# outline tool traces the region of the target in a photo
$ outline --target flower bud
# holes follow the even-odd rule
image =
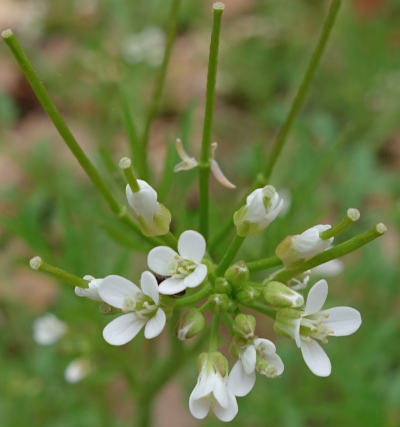
[[[300,327],[301,319],[301,311],[295,309],[287,308],[283,308],[285,309],[278,310],[276,314],[274,325],[274,329],[276,333],[295,339]]]
[[[231,284],[238,287],[245,284],[249,279],[250,273],[246,264],[244,261],[238,261],[227,269],[224,276]]]
[[[230,298],[225,294],[217,294],[217,293],[210,296],[209,301],[210,305],[215,313],[221,313],[226,312],[231,310],[232,306],[232,304]]]
[[[234,217],[234,222],[239,236],[244,237],[251,235],[257,235],[262,233],[272,221],[276,218],[283,206],[283,201],[273,186],[268,185],[263,188],[259,188],[255,190],[247,197],[245,205],[235,212]]]
[[[331,228],[331,225],[317,225],[307,230],[300,234],[286,237],[276,248],[276,254],[282,261],[286,268],[296,268],[301,263],[326,250],[333,242],[333,237],[329,239],[324,240],[320,238],[320,233]]]
[[[192,309],[184,312],[180,319],[180,321],[177,330],[177,337],[182,341],[193,337],[203,330],[205,323],[205,319],[203,315],[200,311],[196,309]]]
[[[229,369],[229,365],[227,359],[219,352],[214,352],[209,354],[210,360],[216,372],[218,372],[223,378],[227,376],[228,374]]]
[[[224,278],[222,277],[218,277],[215,282],[215,290],[219,293],[230,293],[232,288],[228,281]]]
[[[233,326],[234,332],[246,339],[248,339],[254,336],[256,324],[256,320],[254,316],[241,313],[235,317]]]
[[[304,300],[303,296],[299,293],[293,290],[287,286],[279,282],[273,281],[265,281],[264,296],[267,303],[273,306],[281,308],[298,308],[304,305]]]
[[[245,304],[251,303],[253,301],[258,297],[260,296],[260,290],[256,289],[251,286],[247,285],[237,294],[237,299],[241,302]]]
[[[248,344],[248,340],[239,335],[235,334],[233,336],[231,344],[229,348],[229,352],[232,357],[236,359],[238,359],[240,353],[244,347]]]

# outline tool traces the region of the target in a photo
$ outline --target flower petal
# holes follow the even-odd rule
[[[144,334],[146,339],[151,339],[156,337],[161,333],[164,328],[166,321],[166,316],[164,311],[160,308],[157,309],[156,315],[149,319],[147,323],[146,324]]]
[[[284,364],[281,358],[280,358],[278,354],[274,353],[270,354],[267,354],[265,357],[266,362],[276,368],[277,372],[276,372],[275,376],[278,376],[282,374],[284,370]]]
[[[216,380],[213,392],[214,396],[216,400],[223,408],[227,407],[229,402],[227,385],[223,378],[222,379],[221,375],[217,374]]]
[[[236,185],[231,182],[224,174],[221,169],[217,161],[213,159],[210,160],[211,166],[211,171],[213,175],[220,184],[230,189],[235,189]]]
[[[126,187],[126,196],[129,204],[132,208],[136,215],[144,217],[147,221],[152,221],[158,205],[157,198],[157,193],[149,184],[142,180],[137,180],[140,189],[137,193],[133,193],[128,183]]]
[[[263,353],[269,354],[273,354],[276,352],[276,348],[275,344],[271,341],[267,339],[261,338],[256,338],[254,341],[254,345],[256,349]]]
[[[101,299],[105,302],[114,307],[122,309],[124,304],[125,297],[131,297],[135,298],[138,292],[141,293],[140,289],[134,284],[128,280],[120,276],[115,275],[111,275],[104,278],[100,284],[98,288],[98,292]]]
[[[229,375],[228,382],[228,388],[237,396],[244,396],[248,394],[252,389],[255,383],[256,375],[255,370],[250,374],[246,373],[240,360],[238,360],[233,367]]]
[[[184,278],[184,283],[186,287],[194,288],[201,284],[207,276],[208,270],[205,264],[201,264],[196,267],[196,268],[194,272]]]
[[[217,374],[213,373],[215,372],[207,373],[204,369],[200,374],[196,385],[192,392],[192,397],[196,399],[200,399],[210,394],[213,390],[217,379]]]
[[[303,358],[306,364],[313,373],[318,376],[325,377],[329,376],[331,372],[331,363],[329,358],[319,343],[314,340],[301,339],[301,350]]]
[[[257,355],[255,346],[251,345],[248,345],[244,351],[240,354],[240,359],[245,373],[249,375],[255,371],[256,363],[256,359]]]
[[[148,296],[153,300],[156,305],[158,305],[159,301],[159,294],[158,283],[155,277],[151,272],[147,271],[146,271],[142,273],[141,278],[141,288],[144,294]]]
[[[305,315],[313,314],[320,311],[326,300],[328,293],[328,285],[326,280],[320,280],[312,286],[308,294],[307,300],[304,312],[304,316]]]
[[[357,331],[361,325],[362,321],[359,311],[353,308],[349,307],[333,307],[335,308],[328,309],[321,312],[321,314],[329,316],[323,323],[332,331],[334,331],[328,335],[335,336],[345,336],[350,335]]]
[[[199,233],[195,231],[191,230],[187,230],[180,235],[178,242],[178,251],[181,256],[186,259],[193,261],[198,264],[200,263],[204,256],[206,247],[206,243],[204,237]]]
[[[194,395],[196,388],[195,386],[195,388],[192,392],[189,399],[189,408],[191,413],[194,418],[199,419],[204,419],[207,415],[209,411],[211,402],[210,403],[210,399],[204,398],[195,398]]]
[[[104,328],[103,332],[103,336],[106,342],[112,345],[123,345],[127,343],[133,339],[137,335],[144,325],[146,321],[143,319],[139,318],[133,313],[128,313],[118,317],[113,320]]]
[[[148,256],[147,261],[149,268],[157,274],[164,276],[168,276],[172,274],[173,267],[175,263],[176,259],[178,255],[174,250],[166,246],[160,246],[154,248],[149,252]]]
[[[186,289],[186,287],[184,283],[184,279],[177,279],[169,278],[165,280],[159,285],[159,293],[165,295],[173,295],[181,292]]]
[[[235,416],[237,415],[238,411],[238,407],[236,399],[233,393],[229,391],[228,392],[228,404],[226,408],[224,408],[217,403],[216,403],[212,409],[217,418],[224,422],[228,422],[232,421]]]
[[[91,287],[86,288],[78,287],[76,286],[74,290],[76,295],[80,297],[84,297],[97,301],[102,301],[101,297],[99,296],[98,289],[94,287],[90,288]]]

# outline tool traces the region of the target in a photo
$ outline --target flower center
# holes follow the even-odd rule
[[[157,309],[157,307],[151,299],[151,298],[147,296],[140,292],[137,292],[137,297],[127,296],[124,299],[122,311],[127,312],[135,312],[139,316],[143,318],[147,318],[152,316]]]
[[[304,317],[301,319],[300,334],[303,336],[313,338],[318,340],[324,343],[328,343],[327,336],[333,333],[333,331],[329,329],[325,322],[329,315],[327,314],[324,315],[319,313],[308,317]]]
[[[181,279],[187,276],[193,272],[196,268],[196,263],[190,260],[185,259],[177,255],[176,255],[173,262],[171,263],[170,267],[171,277],[174,278]]]

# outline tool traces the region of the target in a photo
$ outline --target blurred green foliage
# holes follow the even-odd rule
[[[305,106],[295,124],[271,182],[278,188],[289,188],[293,200],[288,214],[275,222],[262,237],[247,240],[242,251],[250,259],[272,255],[274,246],[287,234],[301,231],[319,221],[335,222],[348,207],[358,207],[363,217],[346,235],[355,234],[381,219],[389,225],[388,242],[376,242],[346,259],[345,274],[331,282],[329,305],[353,305],[362,312],[364,324],[355,336],[329,342],[328,352],[333,362],[333,374],[327,379],[316,378],[307,370],[297,349],[285,339],[278,339],[278,349],[286,365],[283,377],[271,381],[260,377],[252,394],[239,400],[240,411],[232,426],[400,426],[400,309],[399,276],[400,185],[399,180],[400,46],[398,26],[400,7],[398,0],[376,1],[375,10],[365,14],[362,0],[344,5]],[[125,389],[123,402],[113,400],[113,389],[132,363],[140,363],[140,339],[125,350],[111,348],[102,341],[101,330],[107,319],[98,312],[96,304],[75,297],[72,289],[60,283],[58,296],[48,309],[69,325],[69,333],[57,346],[39,347],[32,342],[32,319],[40,313],[22,301],[19,293],[6,290],[15,288],[15,269],[24,268],[30,255],[36,254],[78,275],[91,274],[99,278],[110,273],[123,274],[135,281],[145,266],[146,246],[109,215],[102,200],[85,177],[78,173],[57,139],[24,139],[23,149],[10,152],[10,132],[18,132],[27,115],[40,111],[35,102],[28,102],[11,90],[0,92],[0,152],[12,155],[24,174],[19,185],[1,185],[1,201],[7,208],[0,218],[1,275],[0,316],[0,426],[123,426],[132,423],[129,390]],[[129,35],[149,26],[165,26],[168,4],[165,0],[134,1],[108,0],[94,2],[94,13],[82,13],[80,2],[40,0],[47,10],[38,20],[39,35],[31,38],[29,28],[20,38],[63,114],[84,129],[94,143],[87,148],[110,185],[123,202],[123,181],[114,165],[121,155],[130,153],[124,130],[117,89],[120,85],[128,96],[137,126],[141,130],[156,69],[145,63],[129,64],[121,54],[122,43]],[[225,17],[214,136],[220,141],[217,157],[225,172],[240,188],[235,194],[213,185],[212,232],[217,231],[259,170],[288,109],[289,102],[302,75],[326,11],[327,2],[307,0],[292,2],[258,0]],[[198,131],[202,100],[196,90],[183,97],[180,89],[182,74],[171,73],[157,126],[161,148],[154,146],[151,158],[160,178],[160,196],[170,208],[180,231],[197,225],[196,171],[172,175],[172,166],[178,161],[172,141],[180,135],[191,153],[198,152]],[[207,47],[210,16],[206,1],[186,0],[181,14],[178,41],[179,53],[172,58],[186,61],[171,68],[183,68],[186,81],[198,77],[195,64],[188,63],[191,49],[197,52],[195,38]],[[62,375],[66,365],[75,357],[89,356],[97,370],[78,385],[66,384]],[[183,407],[196,378],[194,360],[181,377],[185,390]],[[16,238],[27,245],[22,255],[9,250]],[[198,63],[205,65],[207,49],[199,49]],[[0,67],[10,54],[1,46]],[[36,293],[41,281],[39,276],[34,286],[24,292]],[[211,416],[203,425],[219,425]],[[259,324],[259,329],[271,334],[268,325]],[[162,144],[168,148],[164,168]],[[226,249],[222,243],[216,255]]]

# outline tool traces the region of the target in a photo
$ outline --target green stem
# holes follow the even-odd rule
[[[215,3],[213,10],[213,24],[210,47],[209,58],[207,81],[206,99],[202,140],[202,144],[198,168],[199,170],[199,192],[200,214],[200,230],[206,240],[208,240],[209,218],[209,184],[210,162],[210,156],[212,129],[214,112],[215,96],[215,91],[218,61],[219,41],[223,8],[222,3]]]
[[[126,96],[124,92],[120,86],[119,90],[120,94],[120,101],[122,113],[123,123],[129,142],[131,154],[134,163],[138,168],[137,162],[139,159],[140,148],[139,145],[139,140],[136,127],[132,116],[132,112]]]
[[[234,326],[234,321],[230,314],[228,313],[224,313],[223,315],[223,319],[232,336],[234,333],[234,329],[233,324]]]
[[[88,287],[88,281],[81,278],[65,271],[57,267],[51,265],[45,262],[39,257],[35,257],[30,260],[30,264],[31,268],[37,271],[40,271],[65,282],[73,286],[76,286],[86,288]]]
[[[277,256],[273,256],[268,258],[262,259],[256,261],[248,262],[247,265],[249,271],[256,271],[265,270],[274,267],[283,265],[282,264],[282,262]]]
[[[212,254],[214,252],[225,239],[231,230],[234,224],[233,223],[233,217],[231,217],[229,221],[222,227],[218,233],[214,236],[209,245],[209,250]]]
[[[324,240],[327,240],[331,238],[336,236],[342,232],[352,224],[360,218],[360,213],[357,209],[351,208],[349,210],[348,208],[346,215],[342,220],[342,221],[333,227],[321,233],[320,234],[320,238]]]
[[[36,73],[15,36],[11,30],[6,30],[2,32],[2,37],[12,52],[31,86],[39,101],[68,147],[93,183],[102,195],[113,213],[116,217],[130,226],[133,231],[153,245],[152,240],[142,235],[139,226],[134,222],[126,219],[126,213],[123,206],[119,204],[110,191],[94,166],[85,154],[62,118],[59,112],[49,96],[47,91]]]
[[[278,273],[274,278],[274,280],[285,282],[303,272],[311,269],[327,262],[345,255],[363,246],[384,234],[387,229],[383,223],[379,223],[368,231],[352,238],[315,256],[298,267],[292,270],[284,270]]]
[[[166,244],[175,249],[177,248],[177,240],[175,236],[170,232],[168,232],[168,233],[160,237],[165,241]]]
[[[137,178],[132,167],[132,164],[130,159],[126,157],[122,157],[119,163],[119,166],[122,170],[124,174],[126,180],[130,187],[132,191],[132,192],[136,193],[140,191],[140,189],[139,185],[137,181]]]
[[[266,165],[264,172],[264,176],[265,182],[268,182],[272,173],[273,169],[284,146],[287,140],[287,137],[292,127],[293,123],[303,104],[315,74],[317,67],[326,48],[328,40],[335,22],[339,10],[341,5],[341,0],[333,0],[332,2],[319,39],[295,97],[288,115],[278,134],[276,141]]]
[[[194,294],[188,296],[180,297],[180,298],[176,300],[175,306],[178,307],[183,307],[188,306],[194,304],[199,301],[200,301],[211,294],[212,293],[212,289],[211,285],[207,283],[201,290]]]
[[[138,426],[139,427],[150,427],[151,425],[151,415],[153,403],[153,398],[151,398],[146,395],[144,398],[138,400],[137,411],[137,423],[134,424]]]
[[[167,34],[167,40],[162,63],[157,76],[155,87],[150,106],[147,115],[141,149],[142,167],[141,174],[145,180],[149,178],[150,172],[148,161],[148,145],[152,123],[159,109],[162,94],[165,82],[169,63],[174,42],[176,35],[178,22],[178,18],[181,6],[182,0],[171,0],[171,6]]]
[[[235,235],[235,236],[230,245],[226,251],[223,257],[215,271],[215,275],[218,276],[222,275],[230,265],[232,261],[236,255],[244,241],[245,237],[240,237],[242,236]]]
[[[275,318],[275,311],[263,304],[258,302],[254,302],[252,303],[246,304],[240,303],[243,305],[249,308],[262,313],[272,318]]]
[[[218,350],[219,331],[220,315],[218,314],[214,314],[213,316],[210,333],[209,346],[209,353],[214,352]]]

